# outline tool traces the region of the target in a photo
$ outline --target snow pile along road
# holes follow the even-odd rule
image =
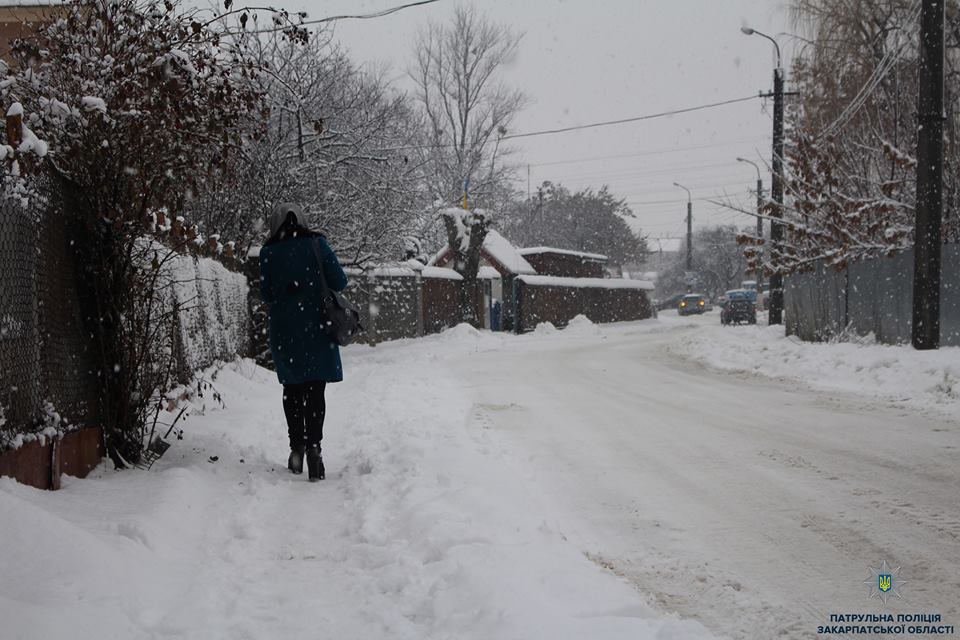
[[[89,479],[68,481],[61,492],[39,492],[0,478],[0,541],[0,612],[4,638],[482,638],[712,638],[699,623],[654,612],[632,586],[587,558],[558,531],[547,505],[504,460],[512,455],[493,432],[478,426],[471,401],[445,363],[503,345],[514,337],[488,335],[461,327],[434,338],[346,350],[347,383],[330,386],[324,444],[327,480],[316,485],[288,473],[279,386],[273,374],[246,361],[225,367],[213,382],[227,407],[203,407],[187,421],[185,435],[150,472],[99,470]]]
[[[936,351],[917,351],[907,346],[895,346],[880,344],[869,338],[853,342],[809,343],[784,335],[783,326],[748,326],[720,327],[717,316],[704,316],[697,331],[690,334],[687,340],[677,342],[674,348],[681,355],[723,370],[752,373],[769,377],[800,381],[819,390],[850,392],[875,397],[891,404],[904,406],[914,410],[934,410],[960,419],[960,347],[946,347]],[[664,322],[677,322],[672,317],[664,316]]]

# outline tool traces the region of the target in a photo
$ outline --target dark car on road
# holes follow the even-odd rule
[[[726,300],[723,305],[721,311],[721,325],[748,323],[749,324],[756,324],[757,320],[756,311],[755,292],[751,292],[744,290],[729,291],[725,294]]]
[[[701,294],[687,294],[681,298],[677,306],[678,315],[703,314],[707,309],[707,304],[706,297]]]

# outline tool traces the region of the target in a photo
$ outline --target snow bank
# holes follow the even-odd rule
[[[674,345],[674,350],[691,359],[725,370],[746,372],[772,377],[796,380],[817,389],[851,392],[871,396],[918,410],[935,409],[960,418],[960,347],[949,347],[934,351],[916,351],[910,347],[879,344],[869,338],[856,342],[810,343],[785,336],[783,326],[748,326],[736,327],[704,326]]]
[[[585,336],[595,336],[601,334],[601,328],[590,320],[584,314],[579,314],[571,320],[564,329],[564,333],[568,335]]]
[[[550,335],[557,332],[556,328],[551,322],[547,321],[545,322],[541,322],[537,324],[534,330],[534,334],[539,335]]]

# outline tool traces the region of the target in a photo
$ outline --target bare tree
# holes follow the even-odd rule
[[[461,305],[465,321],[475,322],[471,293],[476,287],[480,251],[490,224],[489,214],[483,210],[457,212],[449,207],[462,197],[474,206],[491,212],[499,208],[497,200],[510,193],[509,184],[511,169],[502,161],[507,152],[499,143],[526,99],[521,91],[507,87],[500,79],[501,70],[515,55],[521,37],[506,26],[492,22],[473,7],[457,7],[450,22],[445,24],[431,23],[417,35],[415,50],[418,62],[409,73],[416,86],[415,94],[424,116],[421,148],[424,182],[445,229],[447,243],[455,255],[454,266],[464,277]]]
[[[426,166],[425,177],[432,198],[445,207],[459,201],[467,181],[472,199],[478,206],[493,210],[494,198],[510,175],[510,169],[502,162],[507,150],[500,148],[500,140],[507,132],[514,118],[526,101],[524,94],[503,84],[499,74],[516,53],[521,37],[503,25],[492,22],[474,8],[460,6],[447,24],[431,23],[417,35],[415,51],[418,60],[409,74],[417,86],[415,94],[424,115],[423,152]]]
[[[381,74],[360,69],[331,40],[328,33],[320,32],[303,45],[275,35],[255,42],[259,64],[266,70],[258,77],[271,113],[264,134],[247,146],[245,157],[238,158],[232,178],[194,204],[210,227],[252,243],[262,241],[263,217],[277,201],[294,200],[305,203],[310,223],[329,233],[343,262],[357,266],[373,260],[396,259],[404,253],[403,240],[425,203],[416,159],[409,154],[418,131],[418,120],[409,98],[394,90]]]

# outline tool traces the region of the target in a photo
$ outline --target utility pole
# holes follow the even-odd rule
[[[542,185],[538,189],[538,210],[540,225],[541,229],[540,230],[541,234],[543,231],[543,201],[544,195]]]
[[[778,49],[778,65],[774,72],[774,101],[772,179],[771,197],[775,205],[771,218],[771,257],[775,267],[779,267],[779,257],[783,236],[783,225],[777,220],[783,216],[782,206],[783,202],[783,165],[784,137],[783,128],[784,74],[780,61]],[[770,299],[768,321],[769,325],[783,324],[783,276],[777,269],[770,277]]]
[[[762,240],[763,236],[763,224],[761,215],[763,204],[763,188],[762,179],[758,176],[757,185],[757,236],[758,240]],[[755,275],[756,281],[758,299],[762,300],[762,292],[763,270],[762,261],[758,259],[758,264]]]
[[[756,219],[757,229],[756,236],[759,242],[763,240],[763,223],[762,219],[763,197],[763,184],[759,166],[755,162],[741,157],[737,157],[737,161],[751,164],[757,170],[757,186],[756,190],[757,196],[757,221]],[[763,272],[762,261],[758,255],[757,262],[758,266],[755,272],[755,276],[757,289],[758,301],[762,299],[762,286]],[[759,247],[763,245],[758,244],[758,251],[762,251]]]
[[[688,293],[692,291],[693,281],[693,264],[692,257],[693,253],[692,242],[692,195],[690,190],[686,187],[678,183],[674,182],[674,186],[684,189],[688,193],[687,214],[686,220],[687,224],[687,244],[686,271],[685,278],[687,285]]]
[[[771,198],[775,205],[771,218],[770,232],[771,242],[771,262],[777,268],[780,259],[779,255],[783,237],[783,225],[777,220],[783,217],[783,174],[784,140],[783,129],[784,73],[779,45],[773,37],[749,27],[745,26],[740,29],[746,36],[758,35],[768,40],[774,45],[777,58],[777,64],[774,70],[774,87],[773,92],[774,102]],[[770,299],[768,321],[770,325],[783,324],[783,275],[776,270],[770,277]]]
[[[944,0],[922,0],[919,79],[916,208],[914,242],[914,266],[912,323],[912,344],[917,350],[939,349],[940,331],[941,223],[942,215],[944,85],[943,65],[944,51]]]

